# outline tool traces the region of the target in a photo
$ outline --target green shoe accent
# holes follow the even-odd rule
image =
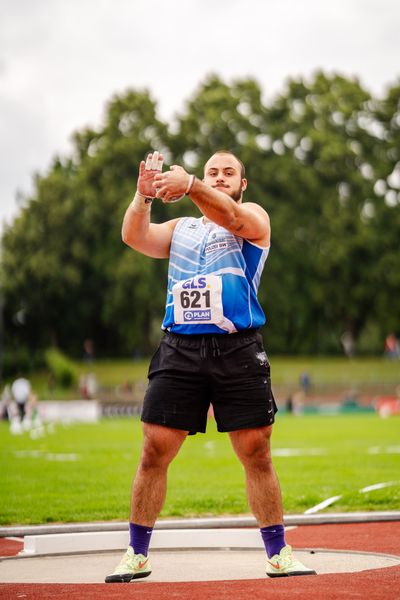
[[[307,568],[299,561],[293,557],[291,545],[286,545],[279,553],[268,559],[266,567],[266,574],[270,577],[281,577],[305,575],[316,575],[316,571]]]
[[[143,578],[149,576],[151,573],[151,566],[148,558],[141,554],[134,554],[133,547],[129,546],[122,559],[113,573],[105,578],[105,583],[114,583],[129,582],[134,579]]]

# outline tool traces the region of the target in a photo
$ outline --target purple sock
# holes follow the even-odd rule
[[[129,523],[130,537],[130,541],[129,545],[134,549],[134,554],[141,554],[147,557],[152,532],[154,528],[138,525],[133,523]]]
[[[265,547],[267,553],[269,558],[270,558],[276,554],[279,554],[281,550],[286,544],[284,534],[284,526],[282,524],[261,528],[260,529],[261,534]]]

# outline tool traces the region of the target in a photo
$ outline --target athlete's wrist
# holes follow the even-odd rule
[[[138,191],[136,191],[135,195],[131,203],[131,207],[133,211],[139,213],[143,213],[150,212],[153,199],[142,194]]]
[[[189,177],[187,185],[185,192],[186,195],[190,195],[191,191],[192,191],[195,181],[196,178],[194,174],[193,174],[189,176]]]

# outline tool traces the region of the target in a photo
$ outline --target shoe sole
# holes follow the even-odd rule
[[[105,579],[105,583],[128,583],[135,579],[144,578],[150,575],[152,571],[148,571],[148,572],[133,574],[111,575],[106,577]]]
[[[309,571],[295,571],[288,573],[266,573],[268,577],[275,578],[283,577],[298,576],[317,575],[316,571],[311,570]]]

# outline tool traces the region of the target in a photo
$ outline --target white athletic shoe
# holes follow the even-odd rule
[[[143,578],[149,576],[151,573],[151,566],[148,558],[141,554],[134,554],[134,550],[130,545],[128,548],[122,559],[113,573],[105,578],[105,583],[110,583],[129,582],[134,579]]]
[[[316,575],[316,571],[307,568],[299,561],[293,557],[291,545],[286,545],[279,553],[268,559],[266,567],[266,574],[270,577],[281,577],[305,575]]]

